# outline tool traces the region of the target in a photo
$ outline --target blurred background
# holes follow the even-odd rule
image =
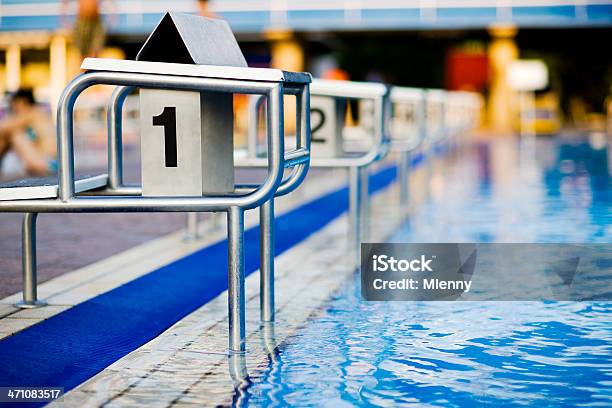
[[[0,93],[7,95],[21,88],[32,88],[38,102],[52,113],[65,84],[78,73],[82,58],[90,56],[134,59],[139,49],[165,11],[185,12],[226,19],[235,33],[250,66],[279,68],[296,71],[309,71],[316,77],[387,82],[403,86],[475,91],[483,97],[482,133],[490,137],[503,137],[521,131],[545,135],[568,131],[607,134],[612,130],[612,2],[596,0],[165,0],[0,0]],[[78,105],[77,160],[93,167],[103,167],[105,160],[105,104],[110,91],[101,87],[84,94]],[[245,101],[236,101],[238,133],[246,129]],[[137,143],[136,123],[126,122],[127,138]],[[10,106],[7,96],[0,107],[0,119],[7,114]],[[138,115],[135,101],[127,106],[127,117]],[[2,160],[3,176],[11,172],[11,165]]]

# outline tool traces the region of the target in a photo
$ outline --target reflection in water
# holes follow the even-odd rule
[[[255,379],[248,389],[248,404],[254,406],[334,406],[366,405],[389,406],[414,404],[420,406],[526,405],[560,406],[612,405],[610,370],[612,366],[612,302],[365,302],[360,299],[359,276],[355,276],[324,310],[285,344],[265,375]],[[479,146],[456,164],[445,166],[443,196],[431,198],[390,241],[403,242],[561,242],[569,243],[612,242],[609,160],[605,147],[594,149],[583,143],[570,140],[538,139],[521,153],[516,141],[508,140]]]
[[[263,322],[261,325],[261,337],[262,345],[269,355],[271,359],[274,359],[277,354],[277,349],[278,345],[276,341],[275,330],[275,326],[273,322]]]
[[[610,215],[612,211],[612,199],[610,188],[609,160],[606,148],[593,149],[586,143],[574,140],[545,139],[537,139],[535,146],[529,147],[536,152],[521,155],[519,151],[526,148],[513,139],[504,139],[489,144],[479,143],[468,155],[458,162],[447,166],[441,178],[444,184],[441,189],[443,194],[433,197],[427,205],[420,207],[399,235],[403,239],[415,242],[610,242]]]
[[[234,394],[232,404],[239,407],[245,406],[247,399],[247,395],[246,391],[251,384],[251,381],[248,374],[246,364],[246,357],[244,353],[232,353],[231,351],[228,357],[229,370],[234,386]]]
[[[279,353],[279,346],[276,340],[275,329],[275,324],[272,322],[261,322],[259,334],[262,347],[268,354],[269,369],[264,372],[258,369],[253,377],[249,376],[246,363],[249,357],[248,353],[233,353],[229,355],[229,362],[230,372],[234,385],[234,393],[231,405],[239,407],[248,406],[251,398],[250,387],[255,383],[261,381],[262,374],[268,378],[274,377],[280,379],[282,363]],[[267,394],[272,401],[276,399],[275,394],[279,391],[272,387]]]

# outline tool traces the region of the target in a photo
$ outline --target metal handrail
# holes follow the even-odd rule
[[[228,235],[229,350],[240,353],[245,351],[244,238],[244,211],[258,206],[269,201],[281,186],[288,186],[283,180],[283,173],[286,166],[294,166],[294,172],[291,179],[292,183],[303,180],[308,169],[309,147],[309,104],[309,77],[298,84],[287,83],[286,92],[282,78],[278,81],[257,81],[241,79],[216,78],[148,73],[93,70],[81,74],[66,87],[59,102],[57,113],[57,127],[59,174],[59,197],[55,199],[39,199],[0,201],[0,212],[26,212],[23,227],[24,300],[26,308],[38,306],[36,296],[35,233],[37,212],[83,212],[176,211],[185,212],[226,211],[228,215]],[[141,187],[123,186],[121,146],[121,112],[125,98],[132,88],[148,88],[248,93],[263,95],[267,102],[268,152],[268,173],[263,183],[247,190],[239,187],[238,193],[203,197],[141,197]],[[73,132],[73,111],[77,97],[86,89],[96,84],[117,85],[117,89],[113,92],[107,121],[109,140],[109,180],[107,188],[101,191],[89,192],[85,195],[75,195]],[[285,93],[296,95],[302,109],[299,113],[300,132],[305,141],[285,161],[284,148],[282,97]],[[248,69],[243,69],[240,74],[249,74]],[[132,69],[139,64],[131,64]]]
[[[206,90],[242,92],[265,94],[269,105],[273,105],[275,111],[268,114],[268,122],[272,122],[271,118],[282,116],[282,84],[263,82],[253,83],[223,79],[170,76],[147,74],[111,72],[87,72],[74,79],[66,88],[59,103],[57,124],[58,136],[59,188],[59,200],[25,200],[0,202],[0,211],[7,212],[75,212],[90,211],[94,212],[159,211],[223,211],[235,206],[247,209],[255,208],[271,197],[282,181],[284,165],[284,157],[281,153],[284,149],[283,130],[279,123],[272,124],[270,133],[268,163],[269,173],[263,184],[256,190],[245,195],[194,197],[139,197],[135,198],[115,197],[94,198],[88,197],[76,197],[74,193],[73,121],[72,112],[76,99],[85,89],[96,84],[137,86],[147,88]]]
[[[435,89],[427,89],[426,92],[427,135],[427,141],[433,144],[444,139],[446,136],[446,100],[448,92],[443,90]],[[437,121],[434,129],[430,128],[431,123],[429,119],[430,113],[429,111],[434,104],[438,106],[439,114],[438,123]]]
[[[385,156],[388,152],[388,145],[391,139],[388,127],[388,121],[390,113],[390,92],[392,88],[382,84],[345,81],[338,81],[314,79],[309,89],[312,96],[324,96],[333,98],[352,99],[369,99],[375,102],[375,114],[378,124],[375,129],[374,139],[370,149],[364,154],[351,157],[318,158],[313,156],[310,161],[310,167],[324,168],[351,167],[361,167],[369,165]],[[259,157],[257,149],[257,120],[251,120],[248,136],[248,157],[238,160],[237,167],[264,167],[264,159]],[[252,97],[249,105],[251,119],[257,118],[259,110],[264,100],[260,97]]]
[[[306,177],[310,160],[310,117],[309,86],[307,84],[300,87],[286,86],[283,93],[296,96],[297,107],[296,112],[296,120],[298,124],[296,138],[296,149],[284,153],[284,169],[292,168],[292,172],[288,178],[283,180],[276,190],[275,196],[281,196],[289,193],[297,188]],[[261,204],[260,215],[260,223],[262,247],[261,265],[262,277],[266,282],[262,287],[262,302],[271,302],[271,306],[266,306],[266,310],[274,311],[273,280],[273,268],[273,252],[263,250],[272,246],[274,237],[273,222],[273,198]],[[111,121],[111,117],[121,116],[122,101],[132,88],[122,87],[116,89],[109,105],[109,124],[115,124],[109,127],[109,145],[113,139],[115,150],[121,147],[121,122]],[[236,192],[243,193],[257,189],[257,185],[244,185],[237,185]],[[270,164],[268,159],[255,159],[257,167],[265,167]],[[194,219],[188,212],[187,217],[187,223],[193,231],[197,229],[194,225]],[[114,166],[121,166],[121,161],[117,159],[112,162]],[[268,312],[263,312],[262,317],[264,321],[272,320],[267,318]],[[113,169],[114,174],[121,175],[121,169]],[[116,185],[123,187],[121,178],[118,178]],[[256,122],[252,117],[250,122]],[[120,157],[116,153],[114,157]],[[260,97],[262,101],[266,98]],[[109,158],[109,167],[111,162]]]
[[[367,169],[369,165],[385,156],[389,150],[388,120],[390,115],[389,87],[381,84],[320,80],[312,81],[310,95],[347,99],[372,99],[375,103],[374,113],[375,119],[374,140],[369,150],[363,154],[352,157],[324,158],[310,158],[310,167],[348,168],[350,183],[350,210],[352,250],[355,255],[355,264],[362,236],[367,236],[368,200],[368,178]],[[260,214],[261,236],[260,250],[261,254],[260,289],[260,313],[262,322],[274,322],[274,231],[273,227],[274,213],[274,198],[261,206]],[[259,110],[266,107],[262,97],[252,97],[249,104],[250,120],[247,149],[248,157],[237,162],[237,167],[264,167],[265,159],[258,156],[257,141]],[[283,183],[276,192],[275,197],[287,194],[295,188],[292,182]],[[301,139],[298,133],[296,145],[299,151]],[[298,174],[299,180],[295,184],[301,183],[304,177]],[[304,120],[310,120],[309,114]],[[290,178],[296,173],[295,169]]]
[[[408,104],[415,105],[416,137],[406,141],[405,136],[401,135],[392,134],[391,145],[392,151],[412,151],[418,148],[422,143],[427,135],[425,123],[426,119],[426,108],[425,91],[421,89],[404,87],[400,87],[394,86],[391,90],[390,96],[391,102],[393,106],[397,105]]]
[[[467,95],[435,90],[421,91],[425,97],[419,100],[419,144],[393,143],[389,130],[390,104],[411,101],[407,88],[390,88],[376,84],[359,84],[351,91],[351,83],[344,81],[315,81],[311,89],[307,83],[296,84],[268,81],[256,81],[130,72],[91,71],[80,75],[67,86],[58,105],[58,147],[60,167],[59,198],[52,199],[0,201],[0,212],[24,212],[23,235],[24,306],[33,307],[40,305],[36,297],[36,220],[38,212],[57,212],[178,211],[183,212],[226,211],[228,219],[228,243],[229,349],[240,354],[245,351],[244,210],[260,206],[261,260],[261,319],[265,322],[274,321],[274,198],[290,193],[302,183],[310,167],[343,167],[349,169],[351,234],[353,250],[357,251],[362,237],[367,237],[368,205],[368,166],[387,155],[391,149],[405,154],[426,143],[431,149],[437,143],[473,125],[472,117],[451,127],[448,121],[449,104],[468,105],[468,109],[475,108]],[[267,176],[261,184],[236,184],[234,193],[203,197],[142,197],[142,187],[123,184],[122,154],[122,108],[126,97],[133,88],[191,89],[250,93],[261,96],[252,100],[251,109],[258,110],[265,101],[268,149],[267,158],[251,157],[237,162],[236,167],[268,167]],[[311,158],[310,89],[314,95],[336,98],[363,98],[374,100],[375,123],[372,146],[365,153],[351,157]],[[75,194],[73,135],[72,113],[77,96],[93,84],[118,85],[110,99],[107,121],[109,142],[108,157],[108,184],[105,189]],[[284,153],[283,116],[282,95],[295,95],[297,102],[296,148]],[[426,98],[439,105],[439,121],[432,130],[426,116]],[[251,118],[250,129],[257,131],[256,115]],[[283,176],[284,169],[293,169],[287,178]],[[256,146],[249,145],[249,152],[256,152]]]
[[[399,206],[402,216],[407,216],[410,208],[410,185],[409,181],[410,171],[410,163],[412,152],[423,145],[427,136],[426,115],[426,95],[425,91],[421,89],[401,87],[393,87],[390,96],[393,105],[410,104],[415,106],[416,137],[409,140],[405,140],[405,136],[394,134],[391,144],[391,150],[395,152],[397,156],[397,168],[398,174],[397,178],[399,186]]]

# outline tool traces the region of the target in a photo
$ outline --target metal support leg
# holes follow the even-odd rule
[[[201,237],[198,231],[198,213],[194,212],[186,213],[186,226],[184,239],[187,241],[201,238]]]
[[[228,295],[229,321],[229,346],[230,352],[237,353],[242,353],[246,352],[245,341],[245,284],[244,280],[245,276],[244,269],[244,212],[242,208],[236,207],[231,207],[228,211]]]
[[[260,207],[260,259],[261,264],[260,277],[260,300],[261,322],[274,322],[275,308],[274,301],[275,297],[274,292],[274,231],[274,199],[272,198]]]
[[[409,196],[409,192],[410,156],[410,152],[399,152],[398,169],[399,195],[400,207],[402,212],[402,216],[406,215],[410,206],[409,203],[410,198]]]
[[[357,267],[359,264],[360,249],[362,226],[361,228],[362,216],[361,218],[363,204],[362,199],[362,178],[360,174],[360,169],[356,167],[349,167],[349,231],[350,255],[353,262],[353,266]]]
[[[360,192],[361,198],[361,211],[359,215],[361,219],[360,226],[361,224],[360,243],[369,241],[370,225],[369,213],[370,209],[369,188],[369,171],[368,167],[364,166],[359,168],[359,176],[361,180],[361,188]],[[360,250],[357,254],[359,259],[360,255]]]
[[[235,392],[234,395],[234,402],[231,406],[241,407],[246,406],[245,402],[249,395],[245,392],[251,382],[250,381],[247,369],[246,360],[246,356],[243,354],[238,354],[234,353],[229,356],[228,361],[230,376],[233,383]]]
[[[272,322],[263,322],[261,329],[261,335],[262,345],[268,354],[272,362],[278,361],[277,350],[278,345],[276,340],[275,331],[275,324]]]
[[[426,153],[425,163],[426,177],[426,197],[431,199],[432,193],[432,184],[434,171],[435,153],[435,143],[431,142],[428,146]]]
[[[222,218],[220,215],[222,214],[212,213],[211,218],[212,216],[212,224],[213,228],[217,228],[221,227],[222,222]]]
[[[38,308],[47,304],[37,300],[37,277],[36,246],[36,227],[37,213],[24,213],[22,228],[22,260],[23,282],[23,300],[14,306],[22,308]]]

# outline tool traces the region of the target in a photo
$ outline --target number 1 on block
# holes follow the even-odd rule
[[[153,116],[153,126],[164,126],[165,164],[166,167],[177,167],[177,151],[176,128],[176,107],[165,107],[162,113],[158,116]]]
[[[202,122],[200,93],[196,92],[152,89],[141,89],[140,94],[140,122],[142,186],[143,196],[202,196]]]

